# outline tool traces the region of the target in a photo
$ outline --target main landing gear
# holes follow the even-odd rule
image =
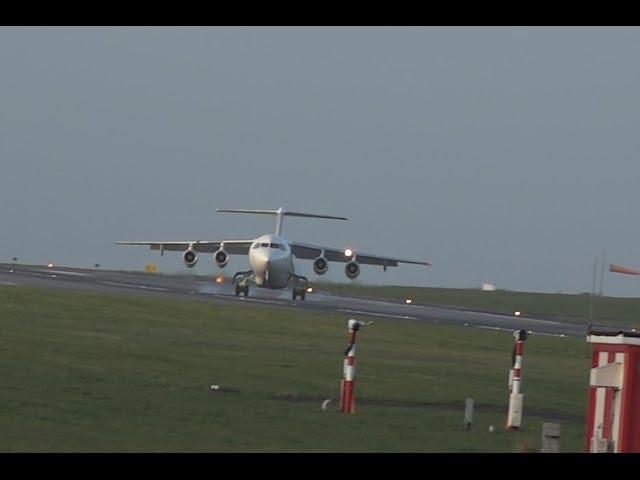
[[[294,287],[292,290],[292,300],[296,301],[295,300],[298,295],[303,302],[305,300],[306,290],[307,289],[299,289]]]
[[[292,274],[290,278],[292,278],[295,280],[295,284],[292,290],[292,300],[296,300],[297,296],[304,302],[307,289],[309,285],[309,281],[306,277],[294,274]]]
[[[240,296],[241,293],[244,294],[244,297],[248,297],[249,292],[249,288],[247,284],[243,285],[239,284],[235,284],[235,296]]]
[[[245,299],[249,294],[249,290],[248,281],[250,280],[253,273],[252,270],[241,272],[237,272],[233,275],[232,280],[235,286],[235,296],[239,297],[241,293],[244,294]],[[236,282],[239,276],[243,278],[240,282]]]

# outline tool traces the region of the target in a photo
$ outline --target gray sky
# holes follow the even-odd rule
[[[640,268],[638,205],[640,133],[640,28],[504,28],[375,28],[371,27],[243,28],[0,28],[0,262],[17,255],[22,262],[136,268],[154,260],[162,271],[185,271],[178,254],[159,255],[142,247],[115,247],[115,240],[167,240],[249,238],[274,230],[273,218],[214,213],[215,208],[278,208],[348,216],[349,222],[285,218],[284,234],[290,239],[432,262],[434,267],[403,266],[388,271],[364,266],[359,282],[477,288],[485,281],[510,290],[582,292],[591,290],[594,257],[607,249],[607,262]],[[639,296],[640,278],[605,273],[605,294]],[[218,272],[207,254],[193,271],[201,274]],[[342,265],[332,264],[327,279],[345,281]],[[246,268],[245,258],[233,257],[225,273]],[[310,262],[295,261],[300,272],[311,272]]]

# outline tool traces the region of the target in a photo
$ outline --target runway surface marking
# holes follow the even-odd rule
[[[117,282],[103,281],[99,281],[99,283],[105,284],[113,286],[123,287],[130,288],[136,288],[149,290],[164,291],[168,291],[170,290],[166,288],[146,286],[146,285],[129,284]]]
[[[391,318],[418,320],[418,318],[416,317],[397,315],[378,313],[365,311],[346,309],[339,309],[339,311],[350,313],[354,313],[359,314],[375,316]]]
[[[59,274],[75,276],[80,276],[85,277],[90,275],[86,273],[73,272],[58,270],[44,269],[40,269],[42,270],[33,270],[36,272],[40,272],[52,274]]]
[[[277,301],[253,298],[239,297],[240,298],[245,300],[249,302],[267,303],[269,304],[286,305],[288,304],[281,301]],[[224,296],[228,298],[235,298],[230,295],[216,294],[219,296]]]
[[[532,331],[534,332],[530,332],[534,335],[542,335],[560,337],[564,338],[567,336],[564,334],[556,334],[550,333],[538,332]]]
[[[51,278],[56,276],[52,275],[49,271],[46,271],[46,273],[40,273],[33,271],[24,271],[20,270],[18,271],[10,272],[19,275],[26,275],[41,278]]]
[[[511,329],[500,327],[493,326],[477,325],[473,325],[477,328],[488,329],[492,330],[505,331],[513,331],[513,329]]]
[[[523,317],[518,317],[514,315],[499,314],[495,313],[477,312],[473,311],[463,310],[464,312],[468,312],[474,315],[494,317],[499,317],[508,319],[513,320],[521,318],[526,319],[528,321],[532,321],[546,324],[559,325],[562,323],[560,322],[554,321]]]

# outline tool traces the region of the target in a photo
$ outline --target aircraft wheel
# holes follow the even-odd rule
[[[243,289],[244,294],[245,298],[248,297],[249,293],[249,288],[247,284]]]
[[[292,300],[294,300],[295,302],[297,295],[297,291],[294,287],[294,289],[292,289]]]
[[[300,296],[301,300],[305,301],[305,297],[306,293],[305,290],[301,290],[300,292]]]

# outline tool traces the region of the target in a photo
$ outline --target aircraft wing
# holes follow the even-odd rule
[[[352,257],[346,256],[344,250],[340,249],[319,246],[296,242],[290,242],[291,249],[296,258],[307,259],[315,259],[324,251],[325,258],[330,261],[339,262],[348,262]],[[394,267],[401,263],[424,265],[431,266],[429,262],[406,260],[390,257],[362,253],[354,250],[354,254],[358,263],[370,265],[379,265],[385,267]]]
[[[185,251],[190,247],[197,252],[212,253],[216,251],[224,244],[224,251],[230,254],[246,254],[254,240],[225,240],[221,241],[119,241],[115,244],[122,245],[140,245],[149,246],[151,250],[170,251]]]

